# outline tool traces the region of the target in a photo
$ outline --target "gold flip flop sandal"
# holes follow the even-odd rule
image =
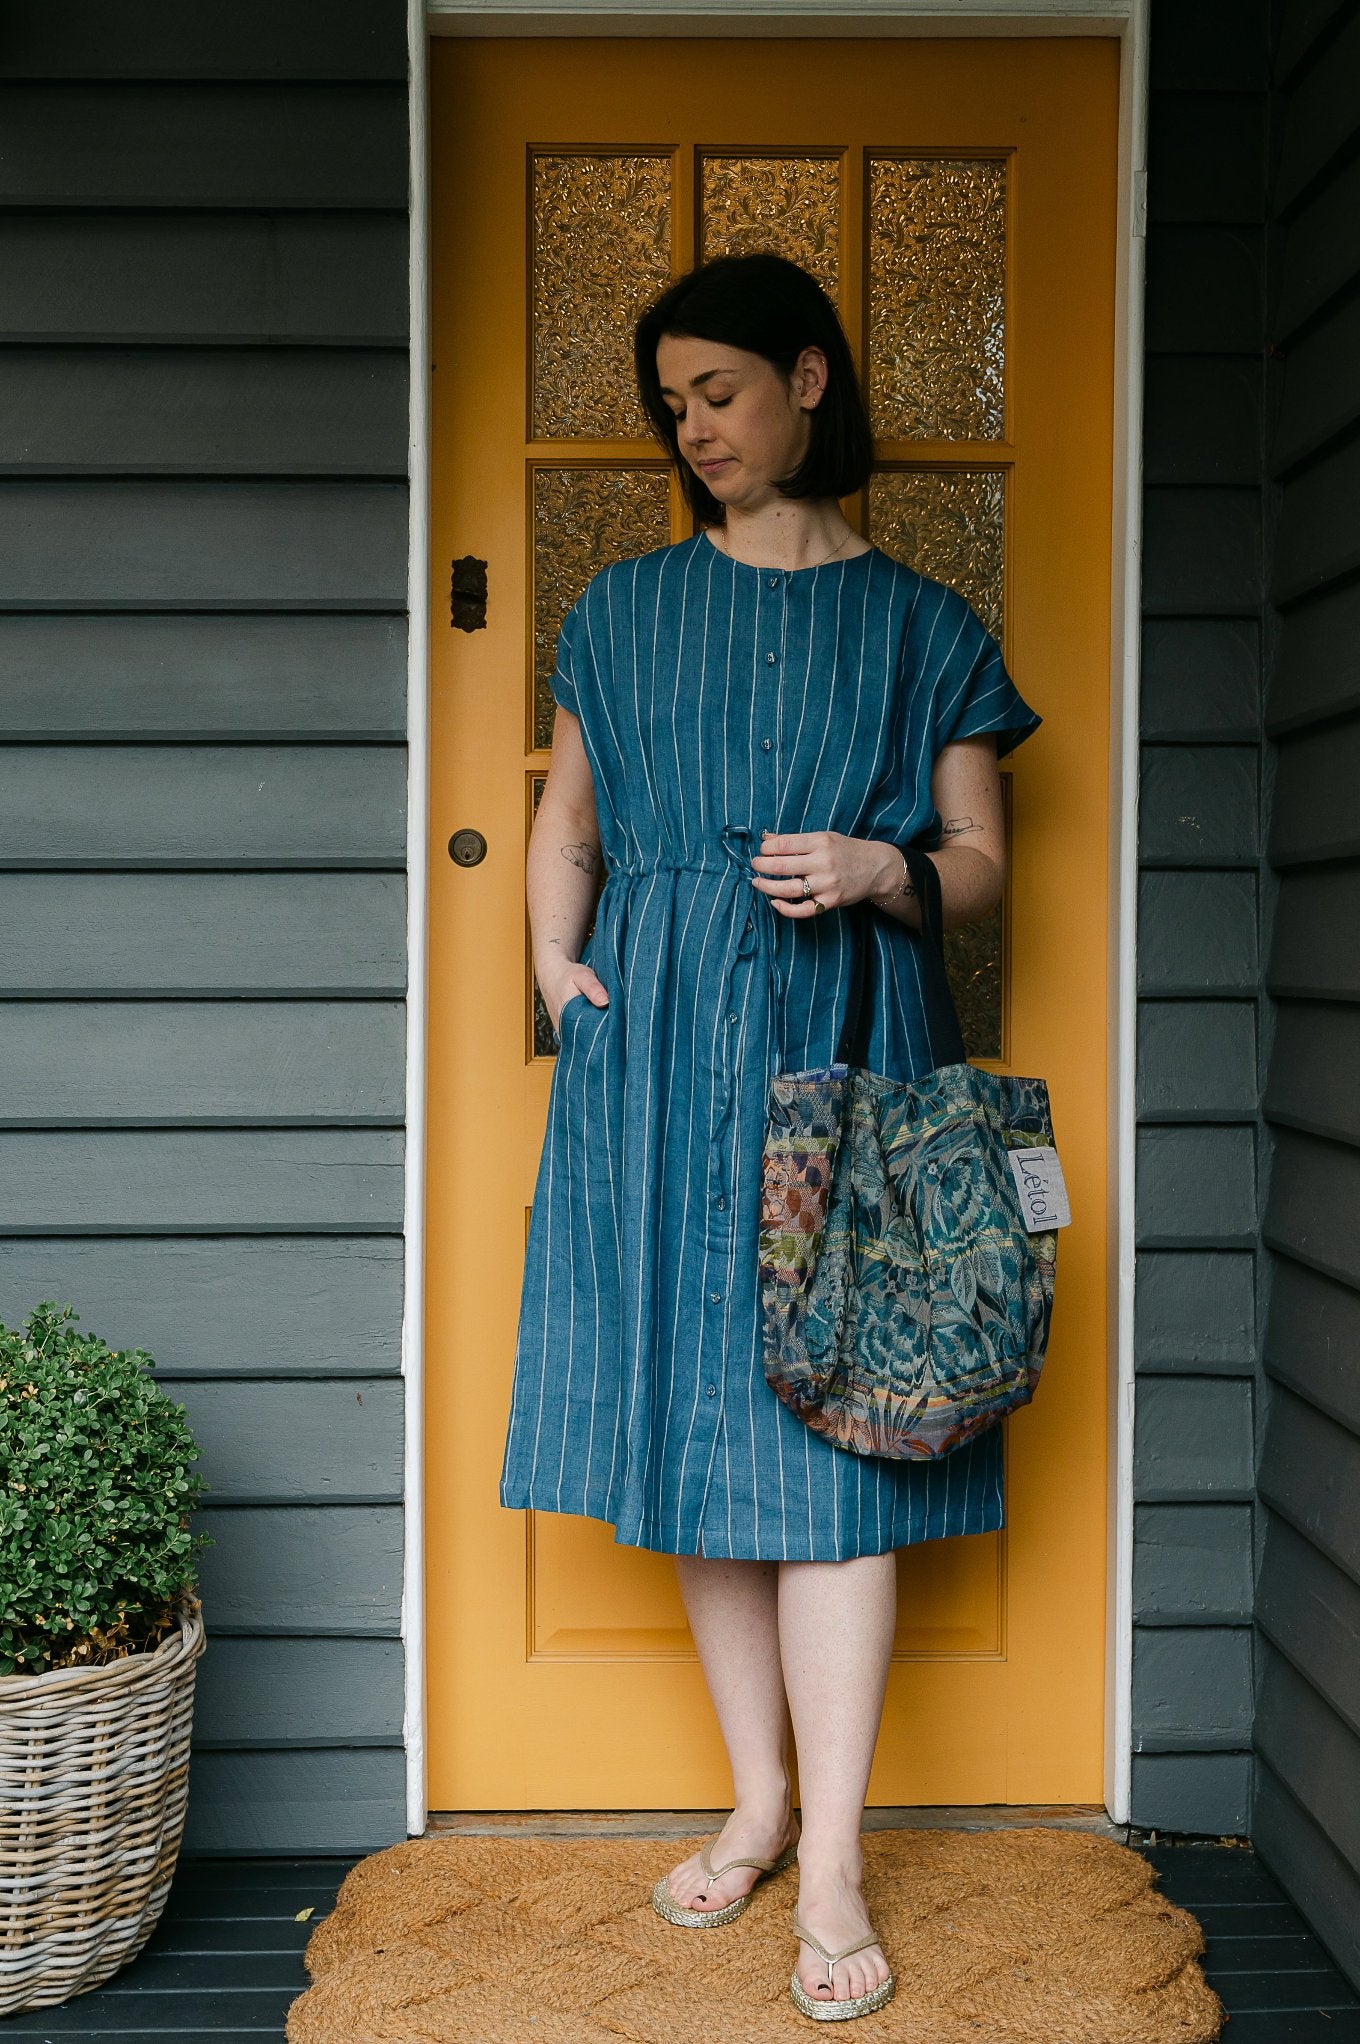
[[[752,1888],[722,1908],[713,1910],[696,1910],[683,1907],[675,1902],[668,1886],[668,1875],[663,1875],[654,1886],[652,1898],[654,1908],[668,1922],[684,1927],[715,1926],[731,1922],[747,1908],[759,1880],[752,1884]],[[733,1867],[752,1866],[760,1869],[762,1875],[774,1874],[795,1863],[797,1856],[796,1844],[776,1859],[734,1858],[718,1869],[713,1868],[709,1854],[712,1841],[706,1841],[700,1850],[700,1861],[707,1879],[707,1893],[721,1875]]]
[[[804,2014],[817,2020],[837,2020],[854,2018],[882,2008],[895,1992],[895,1977],[891,1974],[876,1987],[859,1996],[842,1999],[819,1999],[809,1996],[800,1981],[795,1968],[790,1980],[790,1991],[795,2004]],[[810,1944],[827,1965],[829,1985],[833,1980],[832,1968],[835,1962],[880,1941],[873,1934],[833,1954],[794,1917],[792,1927],[795,1935]]]

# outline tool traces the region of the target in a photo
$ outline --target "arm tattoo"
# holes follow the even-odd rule
[[[562,856],[582,870],[593,874],[598,868],[600,857],[600,848],[583,841],[575,844],[563,845]]]
[[[962,816],[949,819],[942,824],[942,835],[952,835],[971,830],[975,830],[981,827],[970,816]]]

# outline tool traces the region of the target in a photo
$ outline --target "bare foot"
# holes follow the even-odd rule
[[[862,1897],[858,1880],[847,1874],[816,1873],[800,1864],[800,1884],[797,1919],[833,1952],[872,1934],[872,1927]],[[851,1999],[870,1992],[889,1977],[891,1969],[877,1942],[835,1962],[829,1983],[827,1962],[806,1941],[800,1940],[796,1972],[801,1985],[812,1999]]]
[[[776,1859],[798,1841],[799,1827],[788,1808],[776,1815],[752,1810],[748,1813],[738,1805],[709,1849],[710,1863],[716,1867],[733,1858]],[[731,1868],[712,1883],[711,1890],[697,1851],[669,1871],[668,1892],[677,1906],[700,1910],[720,1909],[750,1890],[761,1876],[759,1868],[744,1866]]]

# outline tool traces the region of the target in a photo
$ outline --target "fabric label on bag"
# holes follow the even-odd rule
[[[1009,1149],[1007,1153],[1028,1232],[1046,1231],[1070,1224],[1071,1214],[1060,1162],[1053,1145]]]

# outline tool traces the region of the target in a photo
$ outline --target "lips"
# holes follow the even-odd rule
[[[700,468],[703,473],[710,473],[720,467],[725,465],[730,458],[725,457],[718,460],[699,463]]]

